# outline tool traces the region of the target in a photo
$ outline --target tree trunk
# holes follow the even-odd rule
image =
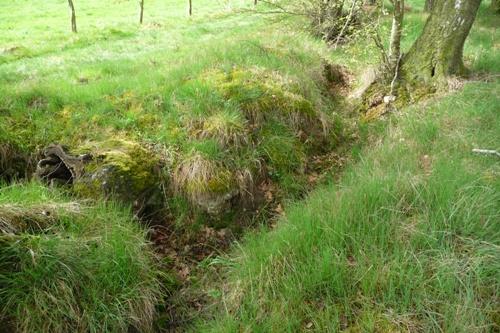
[[[143,19],[144,5],[144,0],[140,0],[140,17],[139,21],[141,25],[143,23]]]
[[[404,0],[393,0],[394,8],[390,41],[389,56],[389,66],[391,69],[395,69],[399,59],[401,53],[400,50],[401,39],[403,26],[404,10]]]
[[[189,0],[189,5],[188,10],[189,16],[192,16],[192,0]]]
[[[469,33],[476,16],[481,0],[442,0],[435,2],[433,8],[421,34],[403,59],[401,70],[406,80],[411,84],[415,80],[427,84],[432,82],[441,83],[447,76],[464,74],[463,53],[464,43]]]
[[[491,0],[490,9],[494,12],[498,14],[500,14],[500,0]]]
[[[430,12],[432,10],[435,0],[426,0],[425,2],[424,11],[426,12]]]
[[[77,33],[76,18],[75,8],[72,0],[68,0],[69,7],[71,12],[71,25],[72,31],[73,33]]]

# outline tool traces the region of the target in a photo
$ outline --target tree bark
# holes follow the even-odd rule
[[[143,23],[143,19],[144,5],[144,0],[140,0],[139,5],[140,3],[140,16],[139,21],[141,25]]]
[[[192,16],[192,0],[189,0],[189,5],[188,10],[189,16]]]
[[[401,53],[400,49],[402,32],[403,27],[404,11],[404,0],[393,0],[394,9],[391,32],[389,54],[389,67],[394,70],[399,59]]]
[[[463,51],[464,43],[469,33],[476,16],[481,0],[439,0],[434,3],[433,8],[421,34],[403,59],[401,68],[406,80],[411,82],[416,80],[427,84],[433,82],[439,82],[449,76],[463,74],[465,69],[463,62]]]
[[[71,25],[72,31],[73,33],[77,33],[76,18],[75,8],[72,0],[68,0],[69,7],[71,12]]]
[[[434,2],[436,1],[434,0],[426,0],[425,2],[424,11],[426,12],[430,12],[432,10]]]

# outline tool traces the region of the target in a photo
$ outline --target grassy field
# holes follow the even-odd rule
[[[499,17],[490,13],[484,2],[465,48],[464,60],[472,72],[469,80],[456,82],[456,91],[398,111],[372,123],[363,123],[352,111],[356,104],[339,95],[349,89],[329,80],[324,64],[342,64],[354,91],[362,82],[363,71],[379,62],[377,49],[363,36],[334,50],[306,32],[301,17],[256,14],[251,1],[194,1],[194,16],[187,17],[187,2],[146,0],[144,25],[138,25],[138,1],[117,0],[76,2],[78,34],[71,34],[66,1],[0,0],[0,289],[0,320],[22,332],[123,332],[133,328],[143,331],[175,326],[163,312],[175,298],[190,304],[189,294],[203,295],[204,309],[189,309],[180,331],[211,332],[494,332],[499,330],[500,247],[500,171],[497,157],[471,154],[471,148],[499,149]],[[148,241],[147,233],[129,207],[132,203],[97,202],[66,187],[54,188],[24,179],[32,173],[41,149],[56,141],[77,152],[84,147],[99,147],[115,157],[124,155],[125,147],[141,146],[155,156],[148,162],[161,164],[154,180],[160,182],[167,212],[162,221],[181,234],[186,225],[207,225],[239,229],[247,207],[263,208],[257,197],[272,197],[272,214],[284,215],[271,223],[265,216],[263,230],[251,231],[224,256],[205,259],[194,271],[178,296],[172,271],[160,263]],[[338,163],[323,157],[333,153],[349,163],[344,171],[300,201],[289,204],[287,199],[298,200],[330,166],[315,166],[315,160]],[[408,1],[403,49],[407,49],[422,29],[425,19],[422,0]],[[228,214],[216,214],[207,197],[216,202],[225,197],[233,210]],[[383,20],[382,34],[389,33],[389,20]]]

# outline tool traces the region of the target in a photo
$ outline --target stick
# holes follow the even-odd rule
[[[339,42],[344,33],[345,30],[348,26],[352,18],[355,7],[356,3],[357,5],[357,0],[354,0],[351,7],[349,14],[344,25],[338,35],[335,43],[334,48],[337,48]]]
[[[500,152],[496,151],[498,150],[481,149],[473,149],[472,152],[475,153],[491,155],[497,155],[495,156],[500,157]]]

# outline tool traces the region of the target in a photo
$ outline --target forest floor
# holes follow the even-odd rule
[[[26,1],[16,0],[1,5],[0,21],[0,318],[21,331],[105,331],[148,330],[153,321],[155,331],[233,332],[494,332],[500,328],[498,307],[500,288],[500,164],[497,156],[474,154],[472,148],[499,149],[500,133],[499,109],[500,69],[498,19],[483,3],[463,54],[471,77],[456,81],[453,90],[366,123],[356,112],[354,92],[364,84],[364,73],[379,62],[377,48],[363,35],[334,50],[307,32],[300,17],[258,13],[267,9],[263,3],[254,8],[251,1],[196,1],[192,18],[187,16],[186,3],[155,0],[145,2],[145,23],[139,26],[137,2],[125,1],[76,3],[78,34],[71,34],[66,3],[50,0],[36,7]],[[133,179],[130,191],[152,185],[161,193],[163,207],[146,218],[137,213],[136,202],[102,203],[91,188],[76,194],[69,186],[48,186],[31,178],[42,150],[53,142],[65,145],[74,153],[91,148],[124,170],[147,172]],[[408,1],[403,51],[415,40],[424,25],[423,0]],[[324,64],[340,65],[341,81],[329,81]],[[213,206],[230,195],[231,213],[213,213]],[[137,147],[140,157],[115,161]],[[159,164],[145,171],[135,160]],[[382,22],[382,34],[388,35],[388,20]]]

